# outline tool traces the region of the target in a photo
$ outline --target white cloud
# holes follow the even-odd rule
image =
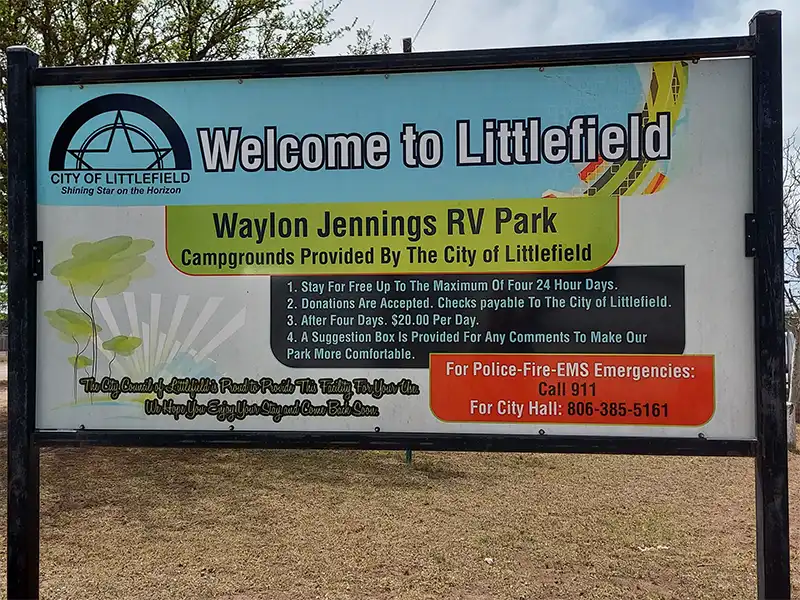
[[[631,27],[621,27],[615,19],[630,3],[642,0],[464,0],[439,0],[415,44],[415,51],[432,51],[500,47],[529,46],[693,37],[732,36],[748,35],[748,22],[757,11],[766,8],[759,0],[697,0],[694,17],[686,21],[661,16]],[[339,21],[343,23],[357,16],[361,25],[371,24],[376,34],[388,33],[392,38],[393,51],[400,51],[402,38],[414,36],[432,0],[345,0],[339,10]],[[796,0],[773,0],[771,8],[783,11],[784,130],[788,133],[800,126],[800,83],[788,75],[800,70],[800,3]],[[338,54],[344,52],[345,42],[325,50],[324,54]],[[297,5],[309,4],[310,0],[296,0]]]

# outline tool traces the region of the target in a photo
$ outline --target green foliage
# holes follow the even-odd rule
[[[123,292],[135,278],[149,275],[152,270],[144,254],[154,247],[154,242],[146,239],[135,239],[129,236],[113,236],[93,242],[81,242],[74,245],[71,252],[71,257],[55,265],[50,273],[70,289],[74,301],[80,312],[64,309],[44,312],[50,324],[58,331],[62,340],[75,343],[77,351],[76,355],[68,359],[74,368],[74,399],[77,403],[77,369],[91,367],[91,377],[97,374],[98,334],[102,329],[95,320],[94,304],[97,297],[106,297]],[[130,356],[143,342],[137,337],[117,336],[103,343],[103,347],[117,355]],[[90,296],[87,309],[81,305],[78,296]],[[91,341],[91,358],[82,355]],[[113,358],[109,365],[109,373],[113,362]]]
[[[0,39],[5,46],[24,43],[39,53],[42,63],[48,66],[79,64],[110,64],[152,62],[223,60],[231,59],[307,56],[354,30],[357,20],[334,28],[335,14],[343,0],[315,0],[305,7],[295,8],[292,0],[42,0],[35,2],[17,2],[13,0],[0,0]],[[360,38],[370,33],[369,28],[356,31]]]
[[[88,357],[81,355],[68,357],[68,360],[73,367],[77,369],[85,368],[92,365],[93,363],[92,359]]]
[[[72,257],[54,266],[50,272],[63,284],[70,287],[76,295],[91,295],[95,297],[106,297],[120,293],[126,289],[134,279],[148,275],[150,271],[144,253],[153,248],[154,242],[144,239],[135,239],[129,236],[116,236],[93,242],[83,242],[75,245],[72,250]]]
[[[391,39],[387,34],[376,40],[374,40],[371,26],[356,30],[356,40],[354,44],[348,44],[348,50],[349,54],[356,55],[381,54],[386,54],[390,52]]]
[[[120,356],[131,356],[135,350],[141,346],[142,341],[139,337],[120,335],[110,339],[103,343],[103,348]]]
[[[94,328],[89,317],[81,313],[66,309],[61,308],[54,311],[46,311],[44,314],[51,326],[59,332],[61,339],[67,342],[78,343],[86,343],[94,335],[103,329],[95,323]]]

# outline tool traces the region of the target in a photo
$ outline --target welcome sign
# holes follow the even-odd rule
[[[742,59],[694,63],[676,61],[613,65],[315,77],[54,86],[37,89],[37,194],[46,268],[40,305],[40,358],[49,374],[39,382],[37,426],[43,429],[322,431],[560,435],[753,438],[752,330],[741,326],[752,313],[752,269],[742,250],[742,217],[749,209],[749,99],[737,92],[750,84],[750,63]]]

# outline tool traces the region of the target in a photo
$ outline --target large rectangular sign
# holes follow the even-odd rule
[[[753,211],[751,60],[732,60],[310,77],[41,86],[36,88],[36,192],[45,270],[39,296],[36,427],[41,430],[229,430],[311,432],[623,436],[752,440],[756,435],[752,259],[745,256],[745,214]]]

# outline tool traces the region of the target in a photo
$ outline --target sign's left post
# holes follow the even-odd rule
[[[8,312],[9,334],[8,369],[8,434],[7,439],[8,481],[7,558],[7,596],[9,600],[36,599],[39,595],[39,450],[35,443],[37,282],[40,278],[42,265],[37,235],[36,175],[35,168],[35,98],[34,75],[38,65],[38,56],[25,47],[12,47],[7,50],[8,79],[7,106],[8,173]]]

